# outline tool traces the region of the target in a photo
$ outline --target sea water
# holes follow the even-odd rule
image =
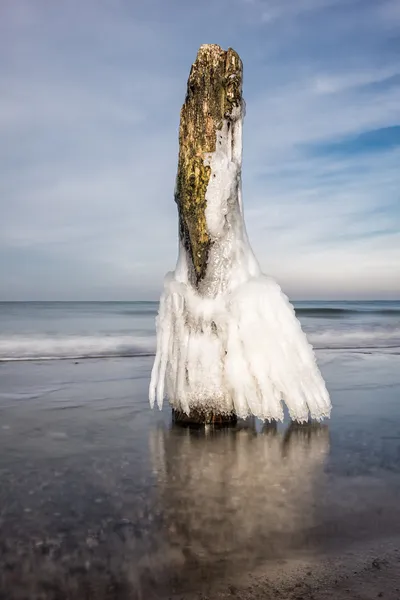
[[[300,560],[309,562],[297,594],[308,595],[309,575],[337,578],[330,559],[335,552],[352,573],[385,558],[386,540],[393,540],[397,550],[400,537],[400,434],[399,303],[295,302],[297,314],[311,341],[320,348],[315,352],[335,408],[327,423],[295,426],[288,421],[275,427],[248,418],[234,427],[193,429],[177,426],[166,403],[162,412],[149,410],[147,393],[153,356],[139,356],[154,351],[156,303],[122,303],[40,303],[0,304],[0,336],[4,362],[0,362],[0,503],[1,511],[0,596],[15,600],[25,597],[48,597],[51,589],[61,597],[90,597],[103,600],[118,596],[121,600],[167,598],[178,592],[187,598],[187,591],[214,598],[220,587],[258,581],[259,572],[269,579],[274,568],[278,569],[285,586]],[[267,582],[258,595],[289,597],[289,591],[270,592]],[[394,570],[399,561],[396,554],[388,562]],[[369,566],[386,579],[388,571]],[[58,360],[37,360],[44,355]]]
[[[0,302],[0,361],[27,360],[41,360],[106,358],[120,356],[136,357],[153,355],[155,351],[155,320],[159,302],[132,301],[124,302]],[[318,350],[340,350],[345,349],[354,352],[400,353],[400,301],[292,301],[303,328],[311,344]]]

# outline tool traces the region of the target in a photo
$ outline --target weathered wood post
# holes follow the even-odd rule
[[[235,112],[242,107],[242,84],[243,72],[242,61],[236,52],[231,48],[226,51],[216,44],[207,44],[200,47],[188,79],[186,97],[180,113],[178,171],[176,183],[175,197],[179,213],[179,230],[180,240],[190,260],[188,267],[190,283],[198,292],[202,294],[202,284],[206,274],[212,242],[208,230],[205,211],[207,206],[206,195],[211,175],[211,167],[205,163],[205,156],[216,151],[217,132],[221,130],[224,122],[229,124],[232,119],[236,119]],[[231,423],[237,420],[235,413],[219,414],[214,410],[203,410],[195,408],[188,414],[181,410],[173,410],[173,419],[178,422],[207,423]]]
[[[217,132],[221,130],[224,120],[233,119],[234,111],[242,105],[242,63],[237,53],[231,49],[224,51],[217,45],[212,44],[201,46],[191,70],[188,81],[186,98],[182,108],[180,118],[178,171],[175,197],[179,211],[180,238],[191,260],[192,274],[192,283],[197,289],[206,272],[211,242],[207,226],[205,213],[206,207],[206,193],[212,169],[203,163],[206,154],[216,152]]]

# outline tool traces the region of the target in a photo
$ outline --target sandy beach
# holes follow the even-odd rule
[[[315,598],[400,598],[400,463],[399,354],[319,351],[318,360],[331,392],[334,410],[331,422],[320,425],[292,426],[287,422],[274,427],[246,421],[225,430],[193,430],[173,425],[169,406],[160,413],[149,408],[146,394],[152,357],[52,361],[8,362],[0,363],[0,598],[8,600],[82,598],[149,599],[156,598]]]

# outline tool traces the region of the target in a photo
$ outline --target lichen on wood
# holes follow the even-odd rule
[[[180,238],[192,260],[192,274],[193,284],[197,285],[205,275],[211,241],[207,228],[205,213],[206,205],[206,193],[211,173],[210,167],[204,165],[204,155],[215,151],[217,131],[221,129],[224,120],[230,120],[235,107],[242,106],[242,63],[237,53],[232,49],[225,51],[217,45],[211,44],[201,46],[191,70],[188,81],[186,98],[182,108],[180,117],[178,169],[175,198],[178,205],[180,226]]]

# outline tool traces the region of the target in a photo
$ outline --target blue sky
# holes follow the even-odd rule
[[[0,12],[0,299],[141,299],[158,297],[165,272],[174,268],[177,252],[177,216],[173,196],[177,157],[177,128],[190,66],[201,43],[215,43],[238,50],[245,68],[244,94],[247,106],[244,139],[243,187],[247,227],[255,251],[264,271],[276,278],[291,298],[400,298],[400,2],[396,0],[186,0],[69,0],[63,3],[46,0],[2,0]]]

